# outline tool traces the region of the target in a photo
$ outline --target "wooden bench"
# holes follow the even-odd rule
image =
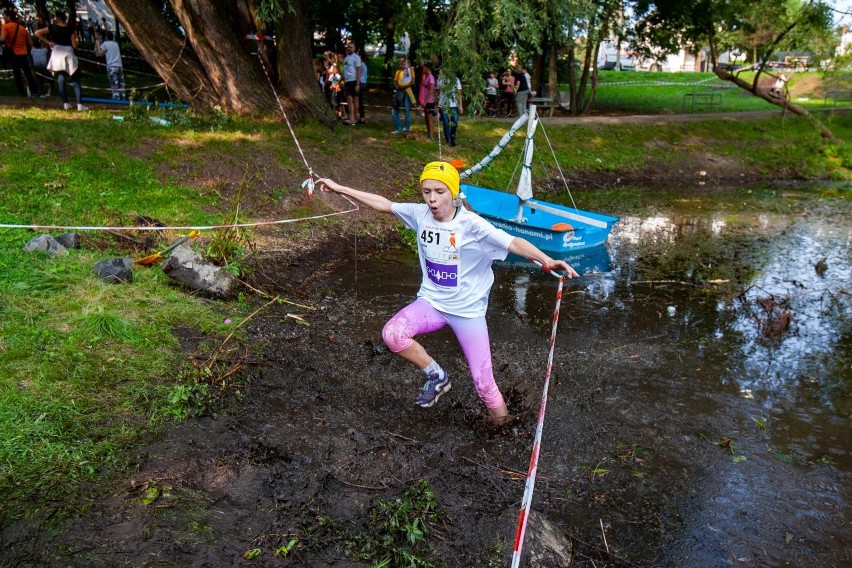
[[[567,96],[569,94],[559,91],[556,98],[550,97],[535,97],[528,100],[529,104],[535,104],[538,109],[548,110],[548,117],[553,117],[553,110],[560,108],[568,112],[570,105]]]
[[[720,93],[688,93],[683,95],[682,106],[682,112],[686,112],[688,108],[690,112],[694,112],[696,107],[721,110],[721,104],[722,98]]]
[[[824,104],[827,104],[828,99],[832,99],[834,107],[837,105],[838,101],[843,102],[852,102],[852,89],[831,89],[826,91],[825,95]]]
[[[527,100],[530,105],[535,105],[540,110],[548,110],[548,116],[553,116],[553,110],[559,106],[552,97],[534,97]]]

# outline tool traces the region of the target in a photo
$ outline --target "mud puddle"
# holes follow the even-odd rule
[[[568,535],[577,567],[610,566],[847,566],[851,539],[847,515],[852,464],[850,457],[851,266],[852,220],[843,201],[813,206],[799,215],[735,213],[706,204],[689,212],[623,217],[606,247],[571,260],[585,276],[565,284],[533,509]],[[414,254],[401,252],[360,259],[352,235],[341,236],[327,266],[303,264],[272,252],[262,259],[267,286],[281,282],[280,293],[319,308],[313,312],[274,304],[246,325],[254,365],[239,400],[224,414],[188,421],[141,448],[134,472],[58,529],[26,521],[3,532],[8,565],[27,566],[375,566],[406,545],[382,545],[388,534],[380,510],[425,480],[434,494],[440,520],[432,523],[427,540],[409,550],[424,566],[508,566],[541,397],[557,280],[517,259],[499,264],[488,315],[496,377],[517,420],[506,430],[491,429],[468,377],[465,361],[451,332],[444,329],[421,340],[453,377],[454,388],[429,410],[413,405],[422,375],[382,346],[383,322],[415,296],[420,275]],[[297,310],[310,326],[289,316]]]
[[[768,214],[699,213],[623,218],[605,247],[569,259],[585,277],[566,283],[555,356],[554,377],[546,417],[534,506],[574,537],[580,562],[606,547],[609,561],[662,566],[847,566],[852,537],[846,516],[852,468],[849,421],[852,301],[850,291],[852,226],[847,215],[830,211],[793,217]],[[520,259],[499,263],[488,315],[498,381],[504,389],[523,394],[521,412],[536,411],[545,368],[556,281]],[[338,275],[358,307],[353,311],[365,333],[376,336],[385,320],[414,295],[420,278],[414,256],[402,254],[342,268]],[[438,334],[423,341],[437,359],[449,360],[457,377],[454,395],[472,390],[451,336]],[[509,451],[506,464],[524,471],[530,438],[520,438]]]

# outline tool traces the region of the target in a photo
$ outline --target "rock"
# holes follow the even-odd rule
[[[69,232],[55,237],[56,241],[58,242],[67,249],[76,249],[80,247],[80,238],[78,233],[74,232]]]
[[[55,239],[49,235],[43,234],[30,240],[23,248],[23,251],[28,252],[41,251],[53,256],[57,256],[67,254],[67,249]]]
[[[171,256],[162,264],[162,270],[170,277],[191,290],[201,292],[214,298],[227,299],[235,294],[237,287],[237,280],[227,271],[207,261],[190,247],[184,244],[177,247],[172,251]]]
[[[131,258],[113,258],[101,261],[96,264],[94,268],[95,275],[101,279],[111,283],[128,283],[132,282],[132,267],[133,263]]]
[[[528,568],[553,568],[569,566],[573,566],[573,551],[571,542],[566,536],[561,527],[549,520],[542,514],[532,510],[528,519],[522,549],[521,566]],[[512,545],[515,541],[515,537],[518,524],[518,509],[513,508],[504,510],[500,517],[500,526],[512,528],[505,533],[505,542],[509,543],[506,550],[505,565],[510,566],[513,552]]]

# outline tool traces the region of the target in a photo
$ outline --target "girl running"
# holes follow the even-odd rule
[[[394,203],[382,196],[343,186],[329,179],[321,179],[316,183],[321,189],[346,195],[380,212],[395,214],[408,228],[416,230],[422,281],[415,301],[398,312],[384,326],[383,339],[390,350],[416,365],[426,375],[426,381],[414,402],[421,407],[431,407],[452,385],[447,373],[414,338],[449,325],[458,339],[467,361],[475,389],[495,423],[504,423],[508,417],[508,408],[493,376],[489,337],[485,317],[490,290],[494,280],[492,261],[505,259],[509,252],[537,261],[551,270],[562,270],[568,278],[579,276],[566,262],[553,259],[523,238],[511,236],[469,210],[460,191],[460,176],[455,167],[446,162],[431,162],[425,166],[420,178],[421,192],[425,204]]]

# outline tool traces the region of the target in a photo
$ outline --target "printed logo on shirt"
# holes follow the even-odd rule
[[[458,269],[457,265],[452,265],[442,264],[426,259],[425,263],[428,277],[431,281],[440,286],[451,287],[456,287],[457,283]]]

